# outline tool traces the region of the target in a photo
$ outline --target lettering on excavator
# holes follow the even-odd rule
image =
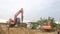
[[[21,22],[23,22],[23,8],[22,8],[14,15],[14,19],[12,23],[11,21],[9,26],[12,27],[16,25],[17,23],[17,25],[20,24],[20,18],[17,18],[17,17],[21,12]]]

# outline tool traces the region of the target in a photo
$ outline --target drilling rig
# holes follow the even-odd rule
[[[9,25],[10,27],[14,27],[17,23],[19,24],[20,23],[20,19],[16,17],[20,14],[21,14],[21,21],[23,24],[23,8],[21,8],[14,16],[14,20],[12,20],[10,19]]]

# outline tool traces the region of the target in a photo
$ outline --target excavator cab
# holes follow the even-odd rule
[[[10,22],[9,27],[14,27],[15,25],[19,26],[20,24],[20,18],[16,18],[16,23],[14,24],[13,20],[10,19]]]
[[[20,18],[17,18],[16,22],[16,26],[17,24],[19,27],[20,23]]]

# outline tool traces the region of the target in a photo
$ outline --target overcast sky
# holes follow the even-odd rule
[[[19,11],[19,9],[23,8],[24,10],[24,20],[35,20],[41,18],[39,17],[43,17],[47,18],[49,16],[53,17],[58,21],[60,21],[60,14],[59,16],[60,12],[60,0],[0,0],[0,19],[7,19],[12,18],[12,20],[14,16],[17,11]]]

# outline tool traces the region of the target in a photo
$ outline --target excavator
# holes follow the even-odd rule
[[[21,8],[14,16],[14,20],[12,20],[10,19],[9,25],[10,27],[14,27],[17,23],[19,24],[20,23],[20,19],[16,17],[20,14],[21,14],[21,21],[23,24],[23,8]]]
[[[41,28],[44,30],[49,31],[52,29],[51,22],[52,21],[48,21],[47,25],[43,25]]]

